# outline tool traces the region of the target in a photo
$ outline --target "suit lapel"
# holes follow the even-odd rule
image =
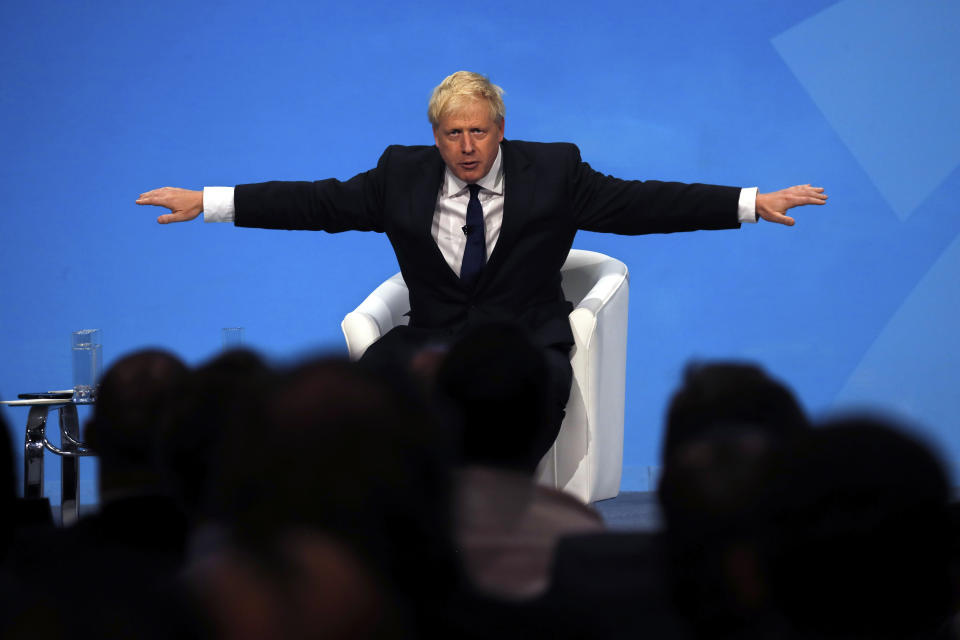
[[[517,239],[523,216],[530,208],[534,191],[535,179],[535,170],[530,160],[506,140],[502,141],[504,181],[504,210],[499,238],[477,284],[478,288],[482,287],[495,273]]]
[[[433,263],[430,268],[439,274],[445,273],[444,279],[451,279],[459,285],[459,274],[454,273],[447,263],[434,238],[432,229],[438,195],[444,175],[445,166],[440,155],[436,152],[430,162],[424,164],[419,178],[411,191],[411,212],[417,232],[417,237],[423,237],[429,247],[425,252],[426,259]]]

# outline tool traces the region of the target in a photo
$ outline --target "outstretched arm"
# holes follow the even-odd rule
[[[796,223],[792,217],[786,215],[786,211],[794,207],[806,205],[824,205],[828,197],[824,192],[824,187],[813,187],[808,184],[794,186],[779,191],[763,194],[757,194],[756,201],[756,211],[759,217],[771,222],[792,226]]]
[[[203,191],[198,191],[169,187],[164,187],[143,193],[136,200],[136,204],[159,206],[169,209],[171,213],[160,215],[157,219],[157,223],[164,224],[194,220],[203,210]]]

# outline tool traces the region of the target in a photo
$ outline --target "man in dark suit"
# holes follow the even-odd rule
[[[480,74],[462,71],[447,77],[434,91],[428,111],[436,146],[388,147],[375,168],[346,181],[276,182],[200,191],[165,188],[143,193],[136,203],[163,206],[172,212],[158,217],[160,224],[190,220],[204,212],[206,220],[233,220],[238,226],[329,231],[371,230],[388,234],[410,293],[410,326],[395,328],[369,349],[364,359],[403,361],[423,346],[452,339],[471,326],[492,321],[514,321],[525,327],[546,353],[553,380],[557,430],[572,382],[568,354],[574,340],[566,317],[572,309],[560,289],[560,270],[578,229],[633,234],[739,227],[740,222],[763,219],[793,225],[784,212],[797,205],[825,203],[823,189],[805,185],[767,194],[730,187],[645,181],[625,181],[601,174],[582,161],[575,145],[505,141],[502,90]]]

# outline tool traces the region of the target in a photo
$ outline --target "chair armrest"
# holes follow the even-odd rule
[[[382,335],[379,326],[373,317],[365,313],[353,311],[346,315],[341,323],[341,328],[347,344],[349,358],[353,361],[359,360],[369,346],[375,342]]]
[[[341,325],[347,344],[350,360],[358,360],[370,345],[395,326],[407,324],[408,318],[405,314],[410,311],[408,290],[399,272],[379,285],[357,308],[346,315]]]

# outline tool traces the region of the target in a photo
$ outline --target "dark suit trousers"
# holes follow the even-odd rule
[[[399,326],[393,328],[368,348],[360,360],[361,365],[398,379],[410,375],[415,357],[426,349],[444,350],[458,338],[453,330],[426,329],[406,326]],[[549,423],[551,428],[544,433],[537,446],[538,457],[544,456],[556,440],[565,414],[565,409],[572,383],[572,368],[570,364],[570,345],[554,344],[542,348],[550,378],[549,387]]]

